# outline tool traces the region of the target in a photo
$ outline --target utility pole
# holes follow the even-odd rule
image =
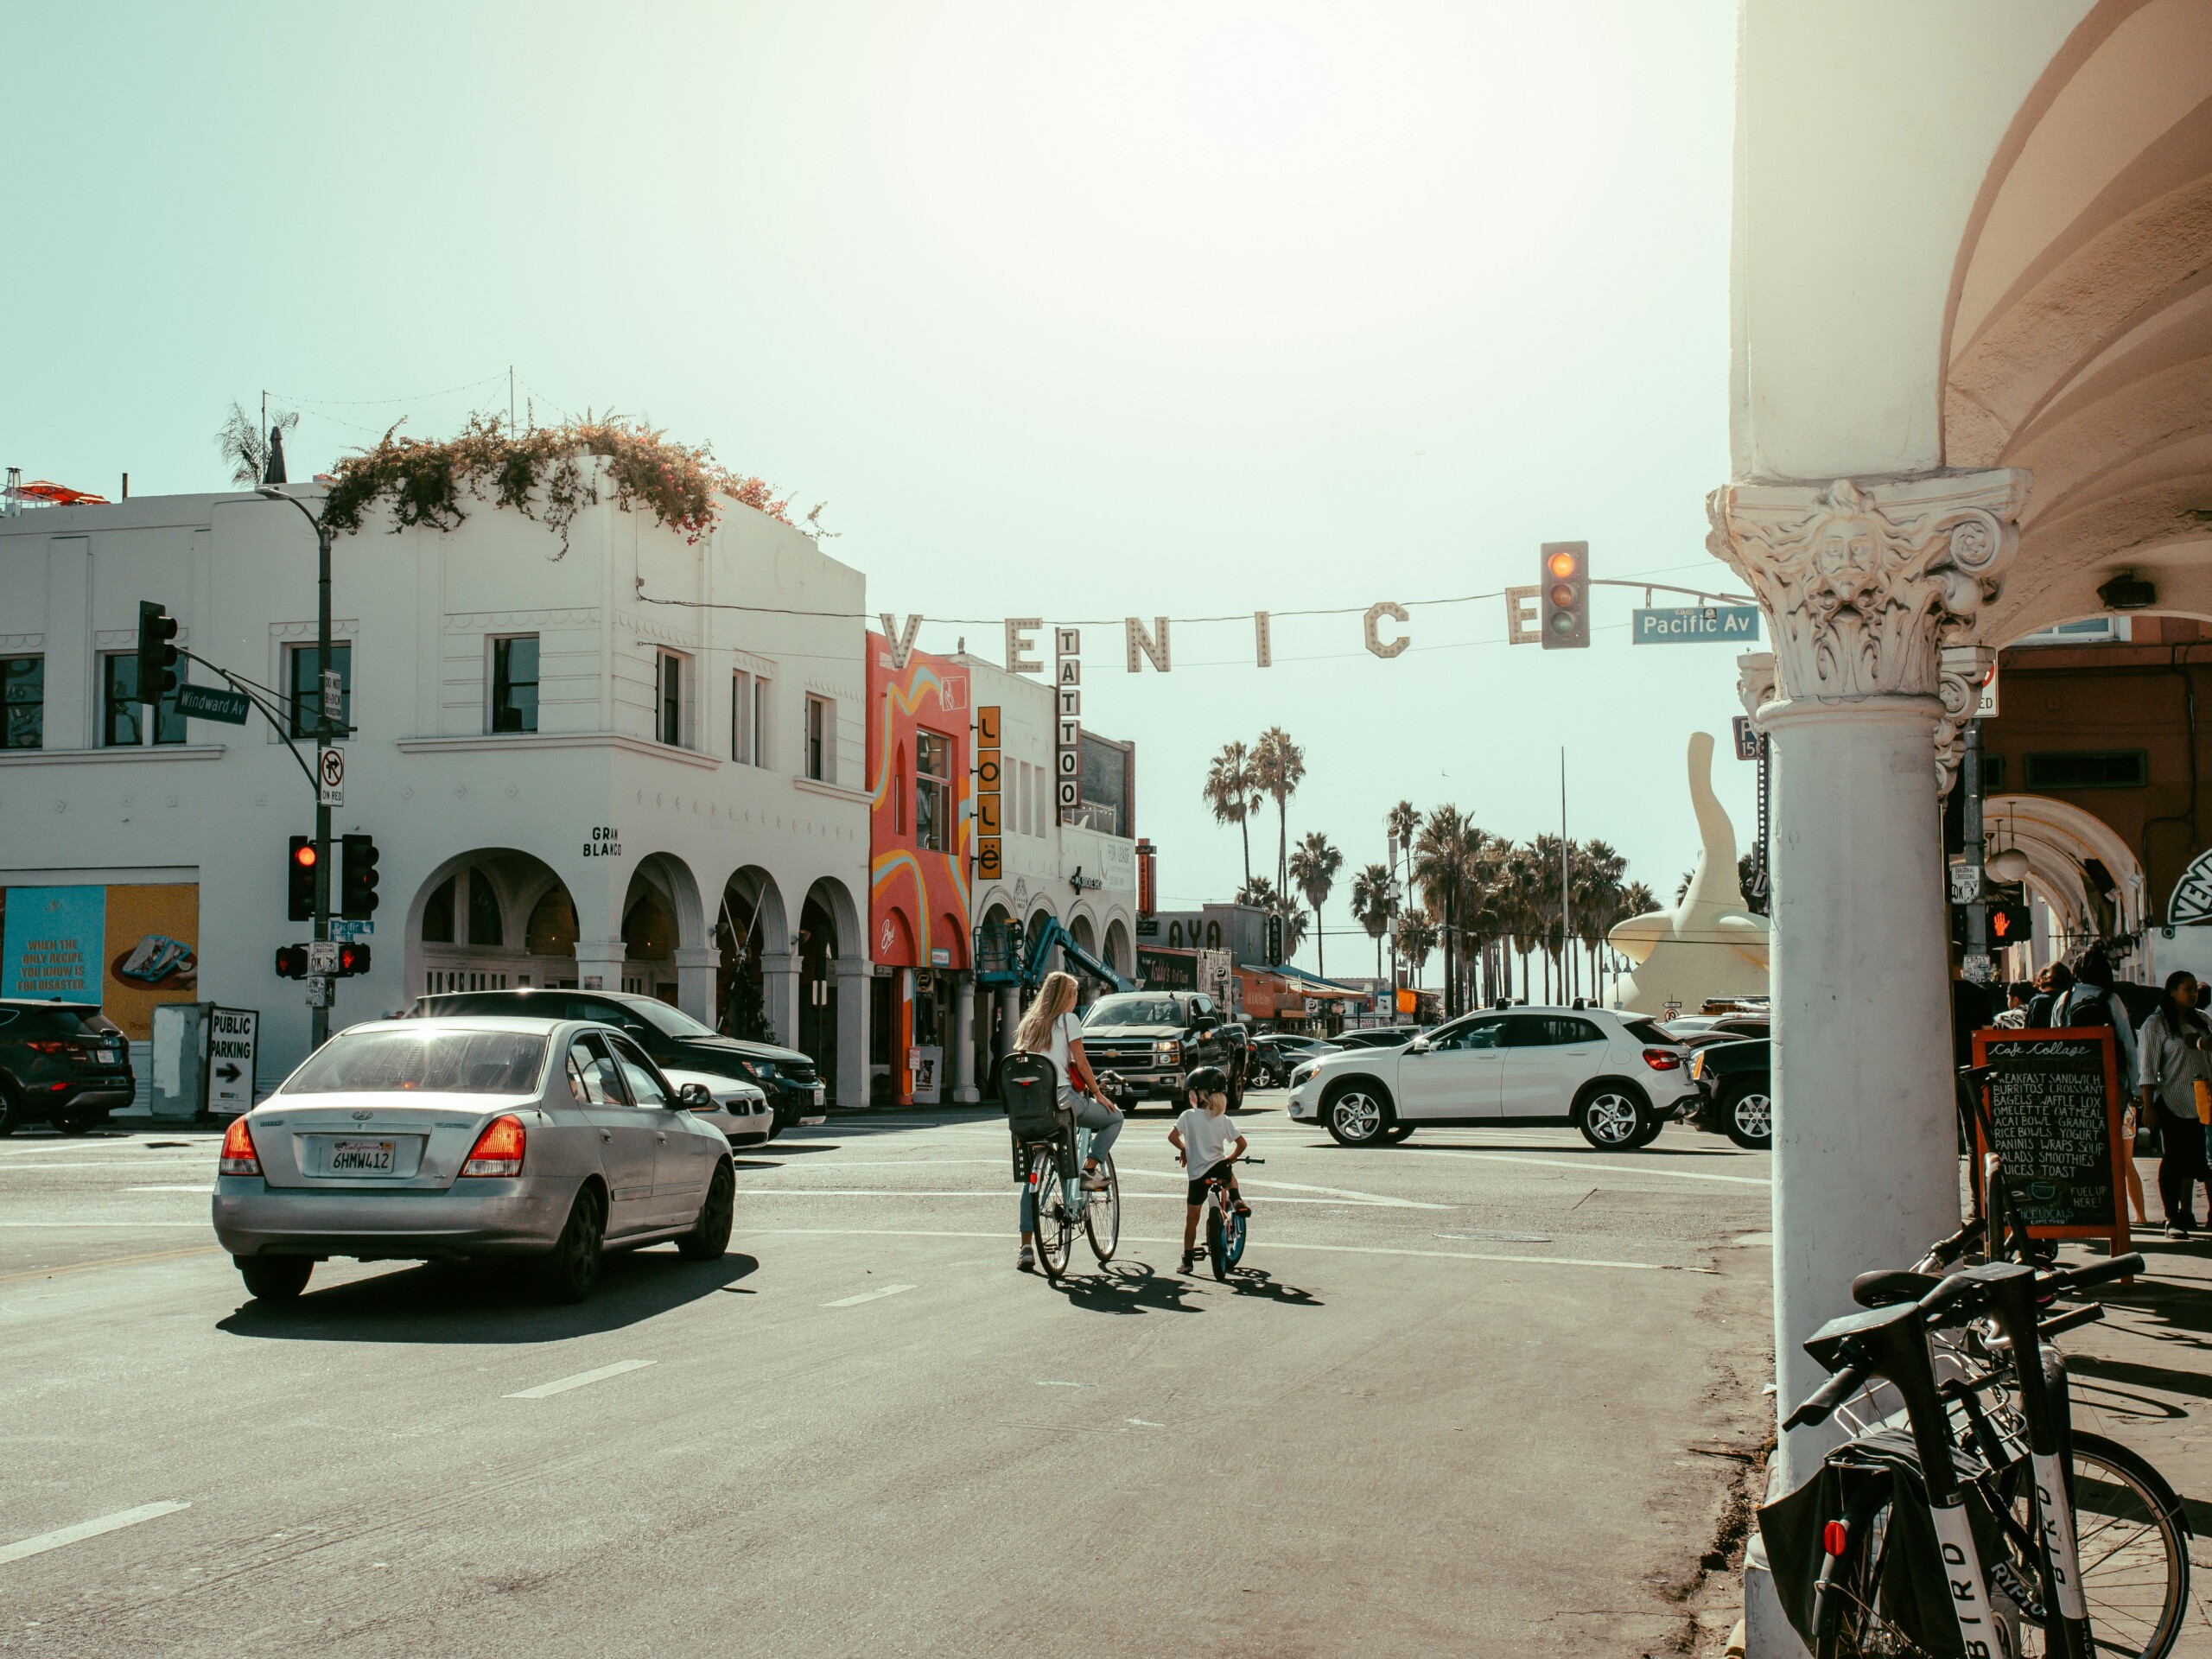
[[[1967,906],[1967,934],[1963,969],[1966,977],[1985,984],[1992,978],[1988,944],[1988,912],[1985,886],[1981,773],[1982,736],[1980,719],[1971,719],[1966,723],[1963,753],[1957,786],[1961,791],[1963,855],[1971,893]]]
[[[318,545],[318,611],[316,695],[317,791],[313,938],[320,943],[330,940],[331,893],[331,809],[322,798],[320,756],[334,737],[332,684],[332,531],[301,501],[270,486],[257,491],[269,499],[287,501],[299,510],[316,531]],[[315,1001],[312,981],[310,990],[311,1049],[320,1049],[329,1035],[329,1002],[334,993],[334,977],[322,976],[321,1000]],[[297,709],[295,697],[289,717],[296,723]]]
[[[1564,746],[1560,752],[1560,892],[1562,915],[1560,994],[1562,1001],[1571,1001],[1567,983],[1572,954],[1567,825],[1567,779]]]

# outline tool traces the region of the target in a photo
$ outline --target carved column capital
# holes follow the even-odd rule
[[[1981,689],[1996,658],[1996,647],[1972,644],[1947,645],[1940,658],[1938,696],[1944,709],[1936,728],[1935,746],[1939,796],[1947,795],[1954,784],[1963,752],[1965,724],[1973,717]]]
[[[1772,622],[1777,697],[1851,702],[1878,696],[1940,696],[1942,647],[1970,640],[1983,605],[1994,599],[2017,550],[2017,523],[2031,481],[2025,470],[2005,469],[1881,482],[1840,480],[1826,486],[1729,486],[1708,497],[1708,549],[1748,582]]]
[[[1740,654],[1737,658],[1738,671],[1738,690],[1741,704],[1757,728],[1759,709],[1777,698],[1774,654],[1770,652]]]

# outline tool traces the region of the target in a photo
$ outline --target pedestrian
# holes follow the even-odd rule
[[[2028,1005],[2027,1029],[2052,1029],[2059,1024],[2058,1008],[2075,983],[2072,973],[2063,962],[2055,961],[2043,969],[2037,981],[2038,990]]]
[[[1996,1015],[1993,1022],[1995,1027],[2010,1030],[2024,1029],[2027,1024],[2027,1004],[2035,993],[2035,986],[2026,982],[2013,982],[2008,985],[2006,994],[2007,1006],[2005,1011]]]
[[[2117,1033],[2117,1058],[2122,1099],[2132,1097],[2137,1090],[2138,1039],[2125,1003],[2114,988],[2114,978],[2108,959],[2100,946],[2092,945],[2080,956],[2073,968],[2074,983],[2060,1009],[2057,1023],[2068,1027],[2110,1024]]]
[[[2169,975],[2158,1010],[2145,1021],[2139,1052],[2139,1121],[2157,1124],[2163,1147],[2158,1177],[2169,1239],[2183,1239],[2196,1227],[2193,1192],[2197,1181],[2209,1179],[2205,1161],[2205,1135],[2198,1120],[2197,1086],[2212,1079],[2212,1026],[2196,1008],[2197,981],[2184,969]],[[2137,1116],[2132,1109],[2126,1125],[2130,1195],[2137,1222],[2148,1225],[2133,1158],[2133,1132]]]
[[[1994,1011],[1987,988],[1963,976],[1963,948],[1955,942],[1951,948],[1951,1001],[1955,1069],[1974,1064],[1973,1033],[1991,1026]]]
[[[1079,992],[1075,977],[1061,970],[1049,974],[1017,1029],[1014,1047],[1019,1052],[1049,1056],[1055,1070],[1058,1103],[1064,1113],[1072,1113],[1076,1124],[1093,1129],[1090,1153],[1083,1170],[1082,1183],[1086,1191],[1103,1190],[1106,1184],[1098,1165],[1122,1129],[1123,1117],[1116,1107],[1096,1096],[1095,1075],[1083,1048],[1080,1027],[1073,1012]],[[1026,1182],[1021,1188],[1019,1221],[1020,1241],[1017,1266],[1024,1271],[1033,1267],[1034,1199]]]

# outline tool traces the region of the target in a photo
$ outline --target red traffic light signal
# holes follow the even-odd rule
[[[1544,543],[1541,549],[1539,631],[1540,642],[1545,649],[1587,647],[1589,641],[1588,602],[1588,545],[1585,542]]]
[[[1992,905],[1988,911],[1987,926],[1990,943],[1997,947],[2026,941],[2031,935],[2031,920],[2026,903],[2008,901]]]
[[[289,841],[287,883],[289,919],[308,920],[315,915],[317,849],[312,837],[294,835]]]

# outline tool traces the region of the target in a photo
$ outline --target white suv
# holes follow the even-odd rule
[[[1600,1008],[1515,1007],[1472,1013],[1426,1033],[1404,1048],[1353,1050],[1324,1056],[1299,1066],[1292,1079],[1288,1113],[1293,1121],[1321,1123],[1341,1145],[1365,1146],[1402,1141],[1417,1128],[1570,1121],[1592,1146],[1610,1151],[1648,1145],[1681,1104],[1697,1096],[1682,1046],[1650,1018]]]

